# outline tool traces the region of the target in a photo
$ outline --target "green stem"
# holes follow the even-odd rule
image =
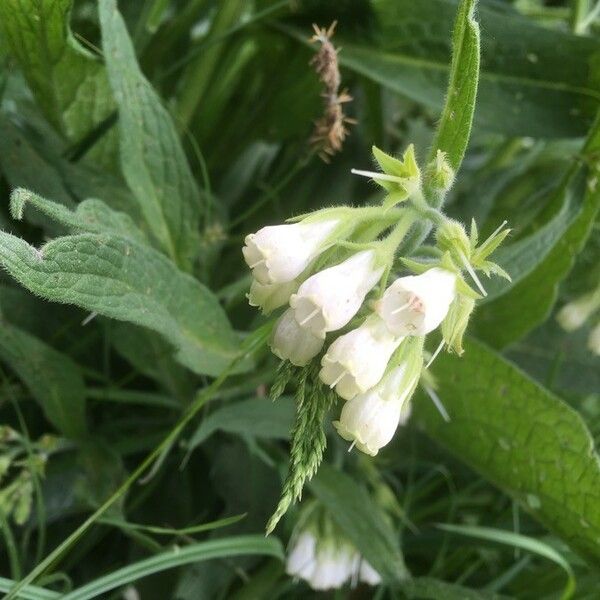
[[[245,346],[240,353],[216,379],[208,386],[198,393],[194,401],[175,426],[164,439],[142,462],[119,488],[88,518],[25,577],[13,587],[4,600],[11,600],[17,598],[21,590],[43,574],[61,558],[76,542],[110,507],[125,494],[130,487],[163,453],[166,449],[172,445],[186,426],[207,402],[212,399],[215,393],[233,372],[238,364],[265,343],[270,333],[273,323],[267,323],[246,340]]]

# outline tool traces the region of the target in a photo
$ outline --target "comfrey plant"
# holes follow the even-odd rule
[[[242,253],[254,277],[248,298],[251,305],[260,307],[265,314],[288,305],[275,324],[271,340],[271,351],[283,361],[272,394],[277,397],[291,378],[297,378],[297,420],[293,436],[290,474],[285,484],[281,502],[267,529],[271,530],[292,501],[299,497],[304,481],[315,473],[324,451],[323,416],[338,397],[345,402],[334,426],[342,437],[359,450],[373,456],[392,439],[399,424],[408,419],[411,398],[425,370],[443,347],[462,355],[462,339],[475,304],[486,292],[476,272],[509,276],[488,258],[509,232],[503,225],[480,245],[474,221],[468,235],[462,224],[449,218],[426,201],[425,188],[439,199],[445,194],[453,182],[453,173],[441,151],[422,176],[411,145],[400,161],[374,147],[374,155],[383,172],[353,171],[371,178],[386,191],[381,206],[328,208],[290,220],[288,224],[269,226],[247,236]],[[426,336],[441,326],[442,340],[424,368]],[[424,236],[420,231],[434,227],[433,244],[422,244]]]
[[[306,581],[311,588],[321,591],[340,588],[346,584],[355,585],[362,583],[372,586],[381,584],[381,576],[364,558],[333,522],[325,510],[313,502],[300,519],[291,538],[286,565],[286,572],[291,576]]]

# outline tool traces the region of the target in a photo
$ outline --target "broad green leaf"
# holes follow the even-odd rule
[[[172,262],[161,253],[134,240],[105,233],[86,233],[61,237],[49,242],[39,250],[31,246],[23,240],[4,232],[0,232],[0,261],[13,277],[32,292],[52,301],[73,304],[101,315],[147,327],[162,334],[175,348],[177,360],[196,373],[218,375],[238,353],[238,343],[224,312],[211,292],[194,278],[178,270]]]
[[[476,14],[483,33],[481,65],[475,122],[477,126],[507,135],[541,137],[570,137],[584,134],[590,125],[600,98],[600,83],[596,66],[600,57],[600,44],[597,40],[539,26],[517,14],[482,3]],[[458,4],[451,0],[374,0],[373,5],[380,27],[379,44],[359,45],[346,39],[339,55],[341,64],[382,85],[436,110],[442,109],[448,79],[451,50],[451,28]]]
[[[329,510],[333,519],[368,562],[390,583],[402,581],[409,576],[396,538],[390,525],[379,507],[363,487],[357,483],[348,475],[324,463],[309,485],[315,495]]]
[[[199,250],[199,233],[201,198],[170,115],[163,106],[159,97],[140,71],[132,44],[125,25],[114,0],[106,0],[99,5],[104,52],[109,79],[118,105],[121,166],[124,176],[151,231],[165,252],[180,266],[188,271]]]
[[[206,417],[191,437],[187,445],[190,451],[199,445],[216,431],[252,436],[280,439],[288,439],[295,415],[295,408],[290,399],[282,398],[275,402],[271,402],[268,398],[255,398],[221,407]]]
[[[452,61],[450,69],[450,78],[444,108],[430,153],[430,160],[434,159],[438,150],[444,151],[449,163],[456,173],[459,169],[469,140],[475,107],[479,75],[480,58],[479,43],[479,27],[474,18],[474,11],[477,0],[463,0],[458,8],[452,41]]]
[[[98,58],[93,55],[74,39],[68,24],[72,0],[4,0],[0,5],[0,30],[17,60],[41,109],[46,117],[67,140],[73,143],[78,142],[90,134],[114,112],[115,107],[104,67]],[[102,141],[92,149],[88,158],[109,165],[113,162],[116,148],[116,139],[113,132],[109,132]]]
[[[600,460],[594,449],[594,443],[580,415],[482,343],[468,340],[463,358],[447,355],[437,359],[433,372],[439,384],[439,395],[450,417],[450,422],[446,422],[431,403],[422,399],[417,404],[417,419],[429,435],[519,502],[524,509],[560,536],[574,549],[594,564],[600,564]]]
[[[27,387],[40,405],[49,421],[64,435],[75,438],[83,436],[86,432],[85,413],[85,386],[80,370],[70,357],[56,350],[32,335],[3,321],[0,339],[0,358],[7,362]]]

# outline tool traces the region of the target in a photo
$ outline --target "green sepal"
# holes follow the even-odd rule
[[[469,320],[475,306],[475,299],[459,293],[455,298],[451,305],[447,315],[442,324],[441,329],[443,338],[445,343],[449,349],[455,351],[459,356],[463,354],[464,350],[462,344],[464,335],[468,325]]]

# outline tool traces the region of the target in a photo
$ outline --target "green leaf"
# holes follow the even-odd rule
[[[529,242],[523,240],[522,247],[516,246],[520,252],[512,256],[517,274],[516,285],[497,284],[494,289],[509,291],[482,305],[476,312],[472,331],[495,347],[502,348],[524,336],[547,318],[556,300],[559,284],[571,270],[576,258],[586,243],[600,209],[600,189],[597,184],[600,168],[597,155],[600,148],[600,118],[592,130],[583,150],[583,154],[589,162],[589,168],[576,162],[567,175],[556,199],[563,202],[565,221],[561,210],[551,223],[534,234]],[[577,183],[584,173],[586,177],[586,189],[578,194],[584,196],[580,203],[575,202],[576,195],[569,187],[578,190]],[[513,276],[510,265],[505,259],[501,265]],[[502,251],[498,256],[502,261]]]
[[[172,262],[158,251],[129,239],[108,234],[86,233],[57,238],[38,250],[21,239],[0,231],[0,261],[13,277],[32,292],[52,301],[73,304],[101,315],[147,327],[162,334],[175,348],[177,360],[196,373],[218,375],[237,354],[239,344],[223,310],[212,293],[194,278],[178,270]]]
[[[368,562],[390,583],[402,581],[407,578],[408,574],[396,537],[380,508],[364,488],[357,483],[348,475],[323,462],[318,473],[309,485],[312,492],[329,510],[333,519]]]
[[[484,540],[495,542],[507,545],[514,548],[519,548],[539,555],[557,564],[564,570],[567,575],[567,583],[561,598],[571,598],[575,590],[575,579],[572,567],[560,553],[556,551],[553,547],[537,539],[509,531],[505,531],[492,528],[470,525],[438,524],[438,527],[446,531]]]
[[[29,585],[19,592],[19,598],[23,600],[58,600],[61,598],[62,594],[36,586]],[[7,592],[17,583],[13,580],[2,577],[0,577],[0,591]]]
[[[450,78],[444,108],[430,152],[429,160],[434,160],[439,150],[445,153],[449,163],[456,173],[459,169],[469,140],[475,107],[479,75],[480,60],[479,43],[479,27],[474,18],[474,11],[477,0],[463,0],[458,8],[452,41],[452,60],[450,70]]]
[[[477,126],[509,136],[558,137],[571,137],[584,134],[591,123],[600,97],[600,84],[596,66],[600,57],[600,43],[594,39],[539,26],[517,14],[486,4],[480,6],[477,13],[483,35],[481,65],[475,122]],[[345,40],[339,58],[341,64],[390,89],[436,110],[442,109],[448,79],[451,50],[451,27],[456,11],[456,2],[449,0],[374,0],[373,5],[380,27],[377,46],[355,44],[353,40]]]
[[[450,417],[447,423],[432,404],[422,397],[416,404],[418,419],[429,435],[519,502],[525,510],[564,539],[574,549],[594,564],[600,565],[600,460],[594,449],[594,443],[580,415],[482,343],[468,339],[462,359],[449,355],[438,358],[433,371],[439,385],[439,395]]]
[[[187,271],[190,267],[199,250],[199,227],[201,198],[170,115],[163,106],[159,97],[140,71],[132,44],[122,18],[117,9],[116,0],[107,0],[99,4],[99,10],[106,64],[110,82],[118,105],[121,165],[126,180],[151,231],[167,254]]]
[[[7,0],[0,3],[0,29],[25,76],[38,104],[46,117],[67,140],[73,143],[78,142],[90,134],[114,112],[115,107],[104,67],[100,61],[76,41],[69,28],[69,18],[72,4],[71,0]],[[110,131],[100,143],[93,148],[89,155],[90,160],[97,161],[110,165],[114,161],[116,146],[116,135]]]
[[[187,445],[190,451],[202,443],[211,435],[217,431],[235,434],[277,439],[289,439],[290,433],[294,418],[295,410],[294,403],[288,398],[282,398],[274,402],[267,398],[255,398],[221,407],[206,417],[191,437]]]
[[[60,352],[28,333],[3,321],[0,339],[0,358],[8,363],[27,387],[40,405],[49,421],[62,433],[69,437],[77,438],[86,434],[85,409],[85,386],[80,370],[70,357]]]

